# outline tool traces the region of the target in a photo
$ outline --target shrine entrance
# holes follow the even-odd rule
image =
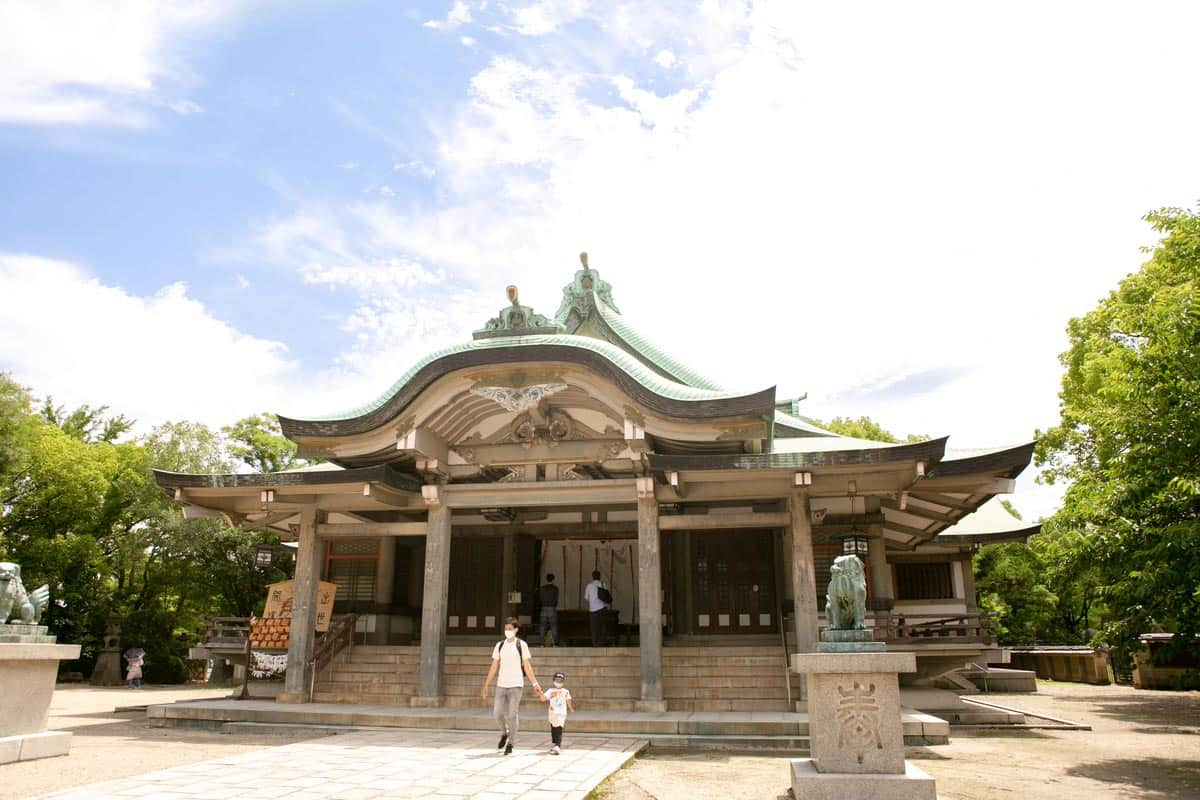
[[[449,586],[447,602],[447,631],[451,634],[484,634],[495,637],[503,624],[501,586],[502,582],[503,538],[455,537],[451,543]]]
[[[690,556],[692,587],[692,631],[698,635],[727,634],[766,634],[778,631],[775,611],[777,607],[774,563],[773,538],[770,531],[745,530],[741,531],[696,532],[691,534]]]

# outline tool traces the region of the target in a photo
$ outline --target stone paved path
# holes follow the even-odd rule
[[[540,731],[523,732],[512,755],[504,756],[495,749],[498,733],[399,730],[343,734],[42,795],[38,800],[206,800],[272,798],[287,800],[373,800],[377,798],[451,798],[547,800],[579,800],[646,746],[646,741],[600,736],[567,736],[561,756],[548,755],[549,735]]]

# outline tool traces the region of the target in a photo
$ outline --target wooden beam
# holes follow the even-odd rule
[[[269,512],[264,518],[254,520],[244,519],[240,522],[240,527],[245,530],[265,530],[270,527],[291,517],[295,516],[299,512],[291,511]]]
[[[978,509],[978,504],[970,504],[959,498],[951,497],[944,494],[929,492],[919,492],[913,491],[909,493],[909,498],[919,500],[926,503],[930,503],[943,506],[947,508],[968,512],[973,512]]]
[[[953,516],[944,514],[922,507],[914,505],[911,499],[907,504],[905,509],[901,511],[897,501],[890,499],[883,499],[880,504],[886,508],[894,510],[900,513],[944,523],[951,524],[957,523],[962,516]]]
[[[898,533],[924,538],[933,537],[938,531],[930,531],[896,522],[885,520],[883,526]]]
[[[502,536],[510,533],[530,535],[535,537],[559,539],[601,539],[632,538],[637,536],[637,524],[633,521],[628,522],[584,523],[521,523],[486,525],[454,525],[454,537],[475,536]]]
[[[1014,492],[1016,487],[1016,480],[1009,478],[996,478],[988,476],[971,476],[926,477],[922,478],[913,484],[912,490],[931,491],[947,493],[989,494],[1010,494]]]
[[[446,502],[451,508],[519,507],[540,506],[592,505],[616,503],[632,506],[636,503],[634,479],[612,479],[606,480],[551,482],[516,482],[500,484],[453,484],[440,487]]]
[[[406,507],[412,505],[423,505],[417,493],[409,493],[401,491],[377,482],[363,483],[362,494],[383,504],[399,507]]]
[[[778,528],[792,525],[792,518],[790,512],[770,512],[765,513],[699,514],[667,515],[659,516],[658,525],[660,530],[704,530],[750,528]]]
[[[318,535],[324,538],[387,537],[412,536],[425,536],[427,532],[427,522],[403,522],[401,523],[327,523],[318,525]]]

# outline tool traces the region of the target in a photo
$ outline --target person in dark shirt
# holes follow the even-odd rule
[[[538,600],[541,608],[540,615],[539,642],[544,643],[547,629],[551,631],[551,646],[556,646],[559,642],[557,619],[557,607],[559,596],[559,588],[554,584],[555,574],[546,574],[546,583],[538,588]]]

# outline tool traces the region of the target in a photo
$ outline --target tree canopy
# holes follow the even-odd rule
[[[814,419],[810,420],[813,424],[840,435],[861,439],[892,443],[908,443],[926,441],[929,437],[918,434],[911,434],[902,439],[886,430],[878,423],[866,415],[857,418],[845,417],[835,417],[826,422]]]
[[[185,520],[155,483],[151,468],[190,472],[231,472],[246,442],[227,443],[219,433],[193,421],[161,424],[139,439],[130,437],[132,422],[100,405],[67,410],[49,400],[36,407],[28,391],[0,373],[0,557],[20,563],[27,585],[51,584],[52,603],[42,619],[62,641],[82,644],[83,655],[74,669],[91,670],[109,615],[122,617],[124,645],[147,649],[146,676],[151,682],[176,682],[185,678],[184,658],[206,615],[246,616],[264,599],[267,583],[287,578],[278,560],[265,570],[255,567],[254,546],[278,543],[274,534],[233,529],[216,519]],[[254,438],[266,462],[274,466],[295,464],[294,453],[270,440],[270,423],[260,415],[230,426]]]
[[[1069,322],[1069,349],[1060,357],[1065,369],[1060,396],[1060,424],[1040,434],[1036,457],[1046,481],[1068,483],[1063,506],[1053,519],[1054,528],[1071,539],[1060,555],[1064,570],[1094,574],[1094,592],[1107,608],[1106,633],[1122,649],[1135,647],[1137,635],[1156,629],[1177,632],[1176,649],[1196,649],[1194,637],[1200,630],[1200,213],[1168,207],[1145,217],[1162,238],[1140,270],[1124,279],[1093,311]]]

